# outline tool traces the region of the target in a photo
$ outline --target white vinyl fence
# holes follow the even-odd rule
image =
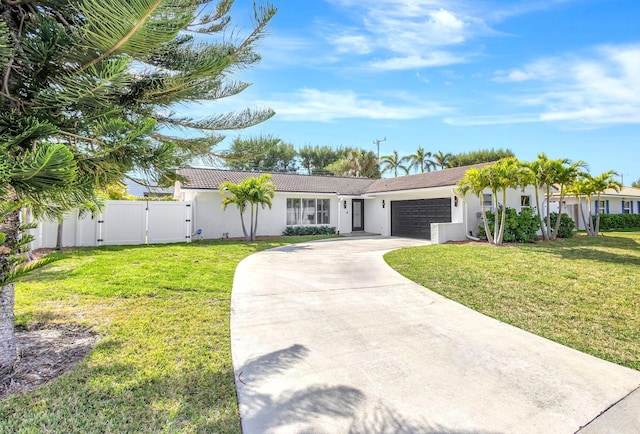
[[[65,216],[63,223],[62,243],[64,247],[136,244],[147,244],[181,242],[190,242],[192,233],[192,202],[156,201],[106,201],[103,211],[98,215],[86,214],[82,219],[78,219],[78,211]],[[58,228],[58,222],[44,221],[39,223],[38,228],[32,232],[36,239],[32,244],[32,249],[43,248],[54,248],[56,244]]]

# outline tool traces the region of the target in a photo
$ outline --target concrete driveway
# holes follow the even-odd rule
[[[351,238],[294,245],[255,254],[242,261],[236,270],[232,298],[231,331],[233,362],[244,434],[274,433],[573,433],[588,425],[582,432],[640,433],[640,372],[597,359],[491,319],[446,299],[402,277],[384,263],[382,254],[397,248],[427,244],[418,240],[376,237],[372,238]]]

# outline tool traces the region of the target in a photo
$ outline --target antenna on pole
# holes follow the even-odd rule
[[[387,141],[386,136],[382,139],[376,139],[372,142],[377,146],[377,155],[378,163],[380,160],[380,142]]]

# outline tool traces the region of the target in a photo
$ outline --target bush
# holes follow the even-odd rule
[[[640,227],[640,214],[600,214],[600,230],[607,230],[622,229],[635,228]],[[596,217],[592,216],[594,223],[595,228],[595,221]]]
[[[560,220],[560,225],[558,229],[557,237],[562,238],[570,238],[574,236],[575,223],[567,214],[563,213]],[[554,212],[550,214],[551,226],[554,229],[558,214]]]
[[[519,214],[514,208],[506,208],[505,226],[503,240],[505,242],[517,242],[522,243],[531,241],[537,239],[537,233],[540,228],[540,224],[538,216],[534,212],[534,208],[524,208]],[[488,212],[486,213],[490,230],[495,233],[494,222],[494,213]],[[479,238],[486,238],[486,234],[484,229],[484,225],[480,225],[479,230]]]
[[[336,228],[328,226],[289,226],[284,230],[283,235],[288,236],[295,236],[318,235],[331,235],[336,233]]]

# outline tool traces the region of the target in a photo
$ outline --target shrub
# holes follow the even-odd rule
[[[295,236],[318,235],[330,235],[336,233],[336,228],[328,226],[289,226],[284,230],[283,235],[288,236]]]
[[[514,208],[506,208],[505,226],[503,240],[505,242],[516,242],[523,243],[537,239],[537,233],[540,228],[540,224],[539,219],[535,213],[533,208],[524,208],[519,214]],[[494,222],[494,213],[486,212],[490,230],[495,233]],[[484,225],[480,225],[479,230],[479,238],[486,238],[486,234],[484,230]]]
[[[600,214],[600,230],[607,230],[622,229],[635,228],[640,227],[640,214]],[[591,216],[593,217],[595,227],[595,216]]]
[[[563,213],[560,219],[560,225],[558,229],[557,237],[562,238],[570,238],[574,236],[575,223],[567,214]],[[554,229],[558,214],[554,212],[550,214],[551,226]]]

